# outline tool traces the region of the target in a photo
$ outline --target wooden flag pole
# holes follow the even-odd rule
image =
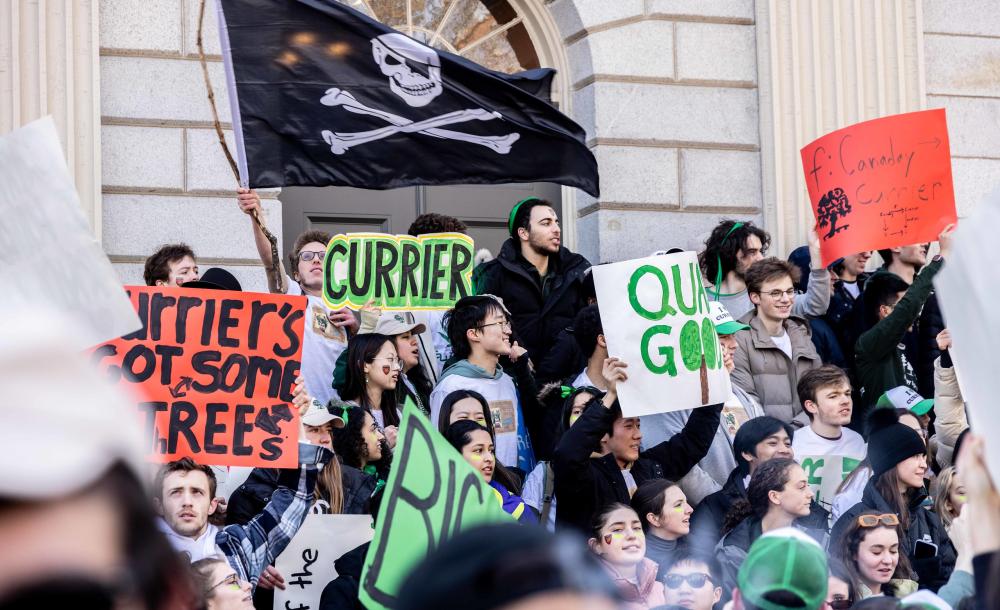
[[[203,44],[203,25],[205,9],[205,0],[200,0],[199,15],[196,42],[209,102],[213,118],[214,127],[217,134],[219,143],[237,181],[237,185],[241,187],[239,171],[235,160],[225,141],[223,130],[216,106],[214,92],[209,76],[206,57]],[[277,245],[277,238],[267,227],[262,216],[255,210],[252,214],[253,221],[269,242],[271,247],[272,263],[271,268],[267,270],[272,279],[272,283],[280,292],[284,292],[284,280],[281,262]]]

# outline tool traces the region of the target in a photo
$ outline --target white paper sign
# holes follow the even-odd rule
[[[1000,300],[1000,265],[985,264],[987,253],[992,252],[996,243],[996,228],[1000,219],[1000,189],[977,206],[971,216],[962,220],[953,238],[952,251],[934,281],[937,293],[953,343],[950,351],[959,379],[973,432],[985,439],[986,458],[995,485],[1000,486],[1000,423],[996,416],[996,363],[991,359],[1000,338],[1000,320],[996,312],[996,305]]]
[[[731,391],[729,377],[724,368],[718,338],[709,314],[708,302],[695,252],[683,252],[593,267],[593,272],[602,323],[610,354],[628,363],[628,380],[618,386],[618,395],[624,416],[633,417],[724,403]]]
[[[373,539],[372,515],[344,515],[310,514],[292,540],[275,562],[275,567],[285,578],[286,590],[274,589],[274,610],[314,610],[318,608],[324,588],[338,576],[334,566],[335,561],[348,552]]]
[[[84,344],[74,346],[83,349],[100,342],[131,333],[142,326],[122,285],[85,219],[62,152],[56,129],[50,116],[35,121],[0,138],[0,281],[3,297],[0,301],[0,310],[35,307],[44,304],[70,316],[80,330],[79,336]]]

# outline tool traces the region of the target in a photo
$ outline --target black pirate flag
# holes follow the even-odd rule
[[[596,160],[585,144],[584,130],[548,103],[553,70],[534,70],[513,75],[495,72],[453,54],[431,48],[333,0],[218,0],[220,29],[242,180],[252,187],[344,185],[373,189],[435,184],[482,184],[547,181],[578,187],[597,197],[599,189]]]

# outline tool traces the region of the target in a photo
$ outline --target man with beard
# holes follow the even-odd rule
[[[584,273],[591,265],[585,258],[562,247],[559,220],[551,202],[532,197],[518,202],[511,211],[508,222],[510,238],[503,245],[497,258],[484,264],[475,271],[475,283],[478,294],[492,294],[500,297],[510,310],[514,336],[527,350],[531,361],[539,368],[534,372],[539,383],[555,380],[559,375],[541,364],[561,329],[571,325],[577,312],[587,305],[584,288]]]
[[[755,309],[747,288],[745,276],[751,266],[764,258],[772,240],[767,232],[748,221],[724,220],[714,228],[705,243],[705,250],[698,255],[702,272],[713,287],[707,291],[710,300],[721,302],[736,320]],[[793,314],[800,317],[819,317],[825,314],[830,302],[830,284],[827,270],[820,266],[819,241],[814,231],[809,232],[809,249],[812,268],[810,272],[807,290],[803,298],[795,300]]]

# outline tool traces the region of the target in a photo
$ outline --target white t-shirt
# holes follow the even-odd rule
[[[847,292],[855,299],[859,298],[860,293],[860,289],[858,285],[857,281],[852,282],[842,281],[842,285]]]
[[[784,328],[782,334],[779,336],[772,336],[771,338],[775,345],[791,359],[792,357],[792,350],[790,338]]]
[[[320,297],[305,295],[308,300],[305,313],[301,366],[301,370],[307,391],[324,406],[330,398],[339,400],[339,396],[332,386],[334,369],[337,360],[347,347],[348,336],[345,329],[337,327],[330,323],[327,314],[331,311]],[[300,286],[289,277],[285,277],[289,296],[304,296]]]
[[[572,387],[577,388],[588,386],[593,387],[600,389],[589,377],[587,374],[587,370],[585,367],[582,372],[575,378],[573,382]]]
[[[810,427],[804,427],[796,431],[793,440],[793,449],[795,457],[807,474],[809,484],[816,496],[816,502],[829,509],[837,488],[846,477],[867,456],[867,446],[862,437],[856,432],[847,428],[842,428],[840,438],[833,440],[821,437]]]

